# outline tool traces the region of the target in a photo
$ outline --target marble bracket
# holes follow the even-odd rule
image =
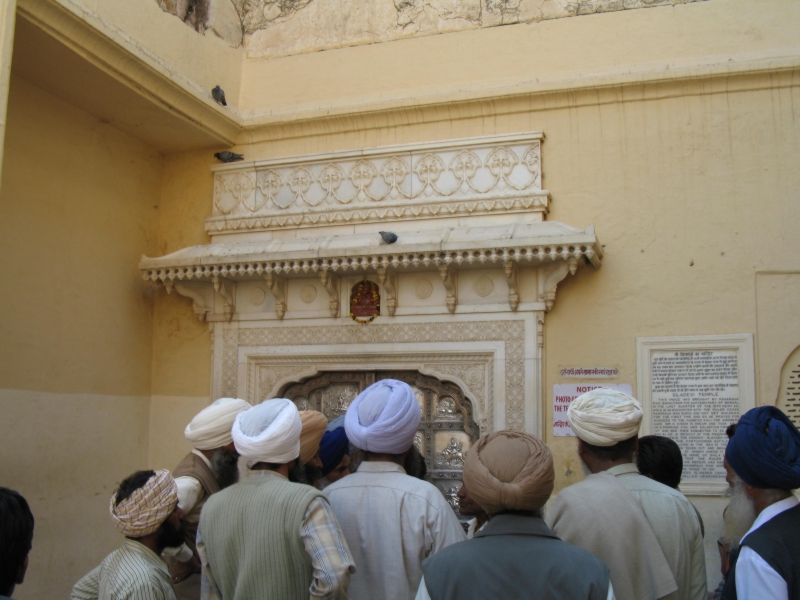
[[[226,321],[230,321],[235,311],[235,285],[233,282],[217,276],[212,277],[213,288],[223,300],[223,308]]]
[[[336,318],[340,316],[340,300],[341,278],[338,276],[328,272],[326,269],[319,272],[320,280],[329,297],[329,303],[330,313],[333,318]]]
[[[199,322],[203,322],[207,320],[207,316],[210,311],[204,291],[208,286],[207,284],[191,283],[183,283],[171,281],[165,281],[165,287],[168,294],[174,289],[178,294],[192,300],[194,313]]]
[[[384,267],[379,267],[377,270],[379,283],[383,288],[385,290],[387,298],[387,311],[390,316],[394,316],[397,308],[397,274],[391,271],[389,271]]]
[[[577,271],[578,267],[585,263],[583,256],[579,259],[570,255],[565,261],[559,263],[554,267],[548,271],[545,277],[543,294],[547,312],[552,310],[555,300],[557,288],[558,284],[565,279],[568,274],[574,275]]]
[[[516,312],[519,302],[518,275],[518,267],[513,261],[506,261],[503,265],[505,275],[508,283],[509,291],[508,300],[509,298],[509,304],[512,311]]]
[[[439,271],[447,293],[446,300],[448,310],[451,314],[455,312],[455,309],[458,302],[457,297],[457,272],[453,267],[446,265],[439,265]]]
[[[275,311],[278,318],[282,320],[286,312],[288,283],[285,278],[275,276],[272,272],[265,274],[265,280],[268,287],[275,299]]]

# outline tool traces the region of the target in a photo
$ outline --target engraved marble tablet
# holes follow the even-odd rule
[[[685,493],[720,494],[727,489],[723,460],[727,437],[725,433],[727,425],[738,422],[739,416],[755,405],[752,339],[750,334],[735,335],[701,336],[666,338],[639,338],[637,342],[638,352],[639,394],[645,413],[641,435],[651,434],[666,436],[679,444],[683,457],[683,471],[681,489]]]

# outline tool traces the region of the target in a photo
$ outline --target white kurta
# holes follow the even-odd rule
[[[402,467],[394,463],[364,461],[356,472],[328,486],[325,491],[343,532],[357,568],[350,581],[348,595],[353,600],[414,600],[422,575],[421,563],[427,557],[447,546],[465,539],[464,531],[450,506],[436,487],[429,483],[407,475]]]
[[[692,505],[680,492],[639,474],[635,465],[631,463],[614,467],[606,471],[628,490],[641,508],[677,584],[678,590],[663,597],[672,600],[705,600],[707,593],[704,546],[698,517]],[[592,551],[611,566],[615,559],[625,558],[625,553],[634,551],[630,540],[619,539],[618,532],[623,531],[625,523],[616,523],[609,519],[604,508],[593,502],[598,476],[594,475],[562,491],[546,518],[548,525],[565,541]],[[592,532],[592,539],[605,540],[601,553],[581,543]],[[570,521],[585,523],[587,528],[595,528],[594,532],[570,526]],[[617,585],[614,590],[618,598],[627,598],[622,586]],[[637,563],[638,556],[630,556],[624,563],[631,565]],[[612,581],[619,575],[612,567]],[[637,573],[630,573],[625,576],[635,577]]]
[[[773,600],[788,600],[788,587],[786,582],[758,553],[748,546],[743,546],[737,560],[735,573],[737,598],[741,600],[759,600],[766,598]],[[753,525],[743,538],[750,534],[781,513],[797,506],[800,502],[796,497],[792,496],[767,507],[757,517]]]

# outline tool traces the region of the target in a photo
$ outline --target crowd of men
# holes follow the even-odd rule
[[[555,483],[552,453],[539,437],[516,431],[499,431],[482,436],[467,452],[459,496],[459,514],[472,518],[464,529],[439,489],[424,480],[426,466],[413,442],[421,421],[420,405],[408,384],[387,378],[365,389],[350,405],[344,417],[330,423],[319,411],[301,412],[289,399],[273,399],[254,406],[240,399],[220,399],[199,413],[184,431],[194,448],[173,471],[138,471],[122,481],[110,500],[110,516],[126,541],[73,587],[71,599],[246,600],[264,599],[453,600],[526,598],[608,600],[800,599],[800,504],[791,491],[800,487],[800,431],[774,406],[752,409],[729,429],[724,464],[732,493],[719,543],[723,579],[716,591],[707,591],[703,523],[697,510],[678,489],[682,468],[681,451],[671,439],[655,436],[638,437],[643,410],[636,398],[602,387],[577,398],[567,411],[587,477],[561,491],[543,515]],[[32,543],[34,519],[24,497],[0,487],[0,598],[9,597],[24,578]],[[248,476],[239,480],[239,457],[246,461]]]

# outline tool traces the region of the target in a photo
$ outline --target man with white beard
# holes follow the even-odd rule
[[[633,462],[643,410],[636,399],[615,390],[600,387],[576,398],[570,406],[567,415],[571,427],[578,437],[578,454],[590,474],[583,480],[561,491],[546,519],[553,532],[564,541],[589,551],[609,566],[614,593],[619,600],[631,600],[667,598],[671,600],[706,600],[707,594],[704,547],[699,520],[691,504],[680,492],[640,474]]]
[[[750,410],[741,418],[726,448],[724,463],[727,473],[727,480],[733,489],[732,507],[747,517],[756,516],[754,522],[741,541],[738,559],[727,576],[721,598],[747,600],[765,599],[784,600],[800,598],[800,503],[790,490],[800,487],[800,433],[791,421],[776,407],[765,406]]]
[[[252,407],[244,399],[220,398],[198,413],[185,428],[184,435],[194,449],[184,457],[173,472],[178,493],[178,505],[185,514],[184,521],[185,543],[180,551],[168,549],[165,554],[169,559],[172,583],[178,600],[199,600],[201,592],[200,587],[201,566],[195,543],[196,533],[203,507],[210,495],[238,482],[238,455],[232,440],[231,431],[236,415]]]

